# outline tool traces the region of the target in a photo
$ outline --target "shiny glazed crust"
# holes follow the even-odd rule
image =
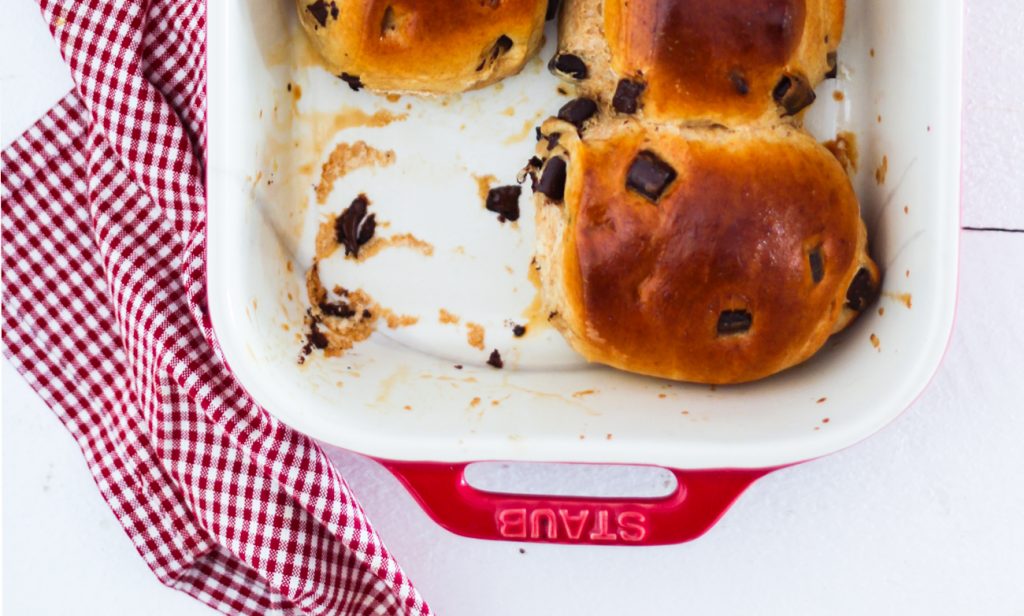
[[[476,0],[461,2],[454,8],[451,3],[431,0],[296,0],[300,21],[331,71],[338,75],[345,74],[350,83],[359,83],[372,90],[423,93],[453,93],[479,88],[519,72],[527,61],[540,47],[547,0]]]
[[[774,123],[782,116],[799,114],[805,105],[789,103],[796,94],[808,94],[834,66],[835,53],[842,36],[846,0],[646,0],[565,0],[561,14],[559,52],[579,56],[588,67],[588,77],[578,82],[584,94],[609,102],[620,79],[635,80],[645,85],[638,117],[655,120],[683,121],[692,124],[718,124],[731,127],[753,122]],[[776,89],[784,77],[790,78],[796,89],[789,92],[788,109],[777,101]]]
[[[866,251],[867,236],[850,182],[836,158],[804,132],[786,125],[740,131],[678,128],[618,118],[590,124],[581,140],[572,124],[551,119],[541,128],[544,135],[561,134],[551,151],[546,140],[539,141],[538,156],[567,160],[568,170],[563,203],[536,192],[538,232],[537,258],[546,310],[572,346],[590,361],[648,375],[692,382],[724,384],[758,380],[806,360],[857,314],[847,304],[847,291],[858,272],[865,268],[877,289],[879,273]],[[656,201],[627,187],[628,171],[640,152],[650,152],[678,174]],[[726,313],[748,313],[752,319],[746,331],[720,333],[720,321]],[[816,250],[820,257],[817,281],[809,256]]]

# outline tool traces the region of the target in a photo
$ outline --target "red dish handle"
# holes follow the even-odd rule
[[[681,543],[695,539],[710,529],[747,487],[756,480],[775,469],[707,470],[686,471],[670,469],[677,479],[677,489],[672,494],[654,499],[590,498],[582,497],[552,497],[485,492],[470,486],[465,479],[464,472],[469,463],[439,463],[378,460],[400,480],[424,509],[439,525],[456,534],[483,539],[556,543],[616,545],[659,545]]]

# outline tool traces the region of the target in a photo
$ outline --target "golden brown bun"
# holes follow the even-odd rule
[[[364,85],[373,90],[424,93],[453,93],[478,88],[519,72],[541,44],[547,0],[466,0],[456,3],[431,0],[296,0],[300,21],[330,69],[354,86]]]
[[[577,57],[587,68],[587,77],[577,80],[586,95],[599,97],[609,105],[622,79],[635,90],[642,87],[637,112],[625,111],[652,120],[675,120],[732,127],[751,122],[774,122],[781,116],[796,116],[813,101],[813,89],[835,65],[835,53],[842,35],[846,0],[565,0],[561,15],[559,53]]]
[[[538,142],[538,155],[546,159],[536,190],[538,234],[537,257],[545,306],[555,325],[586,359],[626,370],[669,379],[715,384],[739,383],[763,378],[806,360],[856,314],[846,296],[853,285],[853,301],[862,311],[878,287],[878,272],[866,251],[866,233],[849,179],[835,157],[805,133],[788,125],[739,131],[645,125],[633,119],[619,118],[589,123],[582,139],[572,125],[554,118],[543,125],[542,134],[560,136]],[[559,158],[568,164],[562,201],[549,173]]]

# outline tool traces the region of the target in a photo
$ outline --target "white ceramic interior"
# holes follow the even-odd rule
[[[907,407],[928,382],[943,355],[954,317],[958,263],[962,4],[959,0],[849,0],[840,79],[823,84],[807,125],[823,141],[842,129],[856,134],[861,168],[854,180],[889,295],[807,364],[754,385],[713,388],[648,379],[581,362],[551,328],[515,340],[506,322],[520,322],[536,291],[527,279],[533,230],[529,188],[524,190],[519,224],[501,224],[482,205],[473,175],[492,175],[509,184],[533,151],[533,127],[566,99],[544,67],[554,48],[552,25],[544,51],[518,76],[493,87],[459,97],[388,100],[363,91],[358,93],[310,62],[310,53],[296,29],[292,0],[225,0],[209,4],[209,301],[215,331],[233,371],[258,402],[288,424],[327,442],[380,458],[441,461],[512,460],[639,463],[681,468],[765,467],[795,462],[834,452],[874,433]],[[410,232],[435,246],[432,258],[396,247],[357,265],[336,255],[321,265],[325,281],[364,288],[384,306],[421,319],[415,327],[380,331],[343,358],[296,362],[305,303],[304,272],[311,262],[315,227],[330,213],[338,213],[360,191],[369,195],[378,218],[391,224],[378,235]],[[326,205],[316,205],[312,187],[334,142],[359,140],[397,152],[393,167],[358,170],[340,180]],[[464,330],[437,322],[440,307],[485,326],[487,352],[469,347]],[[354,110],[408,114],[406,119],[376,128],[357,126],[335,131]],[[484,364],[491,349],[499,349],[507,365],[500,372]],[[879,186],[874,174],[884,155],[888,161],[887,180]],[[893,296],[910,294],[912,308]]]

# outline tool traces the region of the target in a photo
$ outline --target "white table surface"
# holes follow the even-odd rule
[[[442,615],[585,614],[1024,614],[1024,233],[967,232],[963,235],[959,314],[949,352],[931,387],[907,413],[875,438],[825,459],[772,474],[755,485],[708,535],[694,543],[669,547],[624,549],[482,542],[455,537],[433,524],[383,468],[352,454],[334,456],[380,533],[433,607]],[[72,438],[6,361],[3,366],[3,609],[8,615],[213,614],[211,610],[180,593],[162,587],[138,557],[98,493]],[[1019,72],[1024,49],[1024,0],[969,0],[966,68],[964,226],[1024,229],[1024,79]],[[4,146],[62,96],[71,82],[32,0],[0,0],[0,81]]]

